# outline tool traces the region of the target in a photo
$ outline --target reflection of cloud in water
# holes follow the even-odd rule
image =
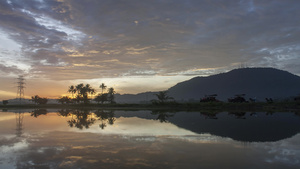
[[[166,135],[146,136],[138,136],[122,135],[122,138],[129,140],[132,140],[142,142],[153,142],[157,141],[164,142],[164,141],[169,139],[176,140],[188,143],[203,144],[207,143],[207,144],[211,143],[212,144],[216,144],[220,143],[223,144],[227,143],[230,144],[234,143],[235,144],[239,144],[243,145],[243,143],[238,141],[233,140],[229,138],[226,138],[213,135],[209,134],[196,134],[194,135]]]
[[[0,137],[0,144],[1,142],[0,149],[0,168],[6,169],[15,168],[16,157],[18,153],[19,152],[28,148],[29,147],[29,143],[24,139],[22,140],[18,140],[14,138],[6,139],[1,139]]]
[[[298,166],[299,152],[297,148],[300,138],[300,133],[292,138],[277,142],[255,143],[249,143],[244,145],[242,142],[235,141],[229,138],[224,138],[208,134],[190,135],[181,136],[171,135],[142,136],[138,135],[100,134],[85,132],[61,132],[56,131],[45,133],[42,135],[32,135],[24,140],[15,140],[16,143],[7,144],[15,138],[6,141],[7,145],[1,146],[1,161],[0,168],[13,168],[14,160],[18,166],[27,168],[41,166],[68,168],[79,168],[84,165],[90,168],[96,168],[102,166],[105,168],[120,168],[121,165],[125,168],[141,168],[145,167],[154,168],[171,168],[177,166],[182,166],[178,168],[200,167],[203,165],[207,167],[211,165],[216,168],[223,166],[237,168],[245,166],[253,167],[256,165],[262,167],[263,163],[262,159],[266,160],[270,166],[276,166],[289,165],[293,167]],[[247,156],[245,156],[244,152],[247,152]]]
[[[11,113],[7,113],[9,114],[1,114],[1,116],[0,121],[4,121],[8,120],[15,119],[15,115]],[[1,111],[1,113],[2,113],[2,112]]]
[[[295,150],[296,153],[291,153],[283,154],[287,151],[292,151],[296,148],[300,135],[294,137],[283,141],[272,143],[250,143],[243,146],[242,142],[235,141],[228,138],[224,138],[207,134],[194,135],[190,136],[142,136],[124,135],[102,134],[71,132],[51,132],[42,136],[38,136],[29,139],[28,149],[19,152],[18,157],[18,164],[23,167],[46,166],[59,166],[63,168],[79,168],[85,166],[89,168],[96,168],[102,166],[105,168],[130,168],[171,168],[177,166],[182,166],[180,168],[197,168],[202,166],[206,167],[210,166],[217,168],[221,166],[237,168],[247,166],[250,168],[255,166],[263,167],[264,163],[263,159],[272,161],[267,164],[266,168],[275,166],[290,165],[292,168],[300,165],[295,161],[299,155],[299,151]],[[283,161],[288,157],[291,161]],[[273,150],[276,146],[276,151]]]
[[[172,138],[182,140],[189,142],[196,143],[231,143],[233,142],[240,143],[242,142],[232,140],[231,138],[225,137],[227,138],[223,137],[217,136],[209,134],[199,134],[195,136],[191,136],[189,135],[190,136],[178,137],[174,136],[170,138]]]
[[[132,135],[140,135],[144,136],[146,135],[150,136],[163,135],[196,135],[195,133],[178,127],[174,125],[171,123],[162,123],[156,120],[143,119],[135,117],[126,118],[124,117],[119,117],[121,118],[117,118],[117,119],[113,125],[107,125],[107,126],[103,131],[98,125],[94,125],[92,126],[87,130],[79,130],[75,128],[71,131],[82,132],[100,133],[107,134],[113,134]]]
[[[246,165],[249,168],[299,168],[300,150],[299,151],[300,133],[290,138],[275,142],[249,142],[247,143],[233,140],[230,138],[217,136],[210,134],[196,134],[190,131],[178,127],[171,123],[162,123],[157,120],[134,117],[118,117],[112,126],[108,124],[103,131],[98,125],[102,122],[98,120],[87,129],[70,128],[67,124],[67,120],[72,117],[65,118],[59,117],[54,114],[49,114],[35,118],[27,114],[25,125],[25,133],[22,138],[13,137],[9,132],[14,132],[15,124],[14,115],[6,120],[0,122],[1,131],[0,140],[0,168],[32,168],[36,167],[55,168],[99,168],[100,165],[103,168],[211,168],[245,168]],[[8,128],[13,129],[8,132]]]
[[[261,151],[262,155],[263,155],[262,158],[265,162],[276,165],[280,165],[296,166],[300,167],[300,151],[299,146],[300,138],[300,134],[298,134],[288,139],[282,140],[275,142],[255,143],[251,143],[251,146],[256,149]]]

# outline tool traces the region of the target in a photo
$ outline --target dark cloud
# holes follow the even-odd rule
[[[230,68],[238,63],[246,63],[250,66],[272,66],[299,73],[300,70],[292,69],[287,65],[293,64],[298,57],[300,29],[299,14],[300,2],[296,1],[265,0],[261,1],[250,0],[232,1],[205,0],[201,1],[195,0],[183,1],[179,0],[173,1],[141,1],[137,0],[129,1],[120,0],[110,1],[88,0],[89,1],[70,0],[58,1],[54,0],[44,1],[12,1],[1,1],[0,14],[0,28],[8,33],[10,37],[22,45],[25,57],[31,58],[32,73],[38,72],[53,79],[62,79],[93,78],[138,75],[166,75],[190,72],[186,75],[197,75],[200,71],[190,71],[206,68],[225,69]]]
[[[15,74],[21,74],[24,72],[16,66],[10,66],[4,65],[0,63],[0,73],[4,75]]]

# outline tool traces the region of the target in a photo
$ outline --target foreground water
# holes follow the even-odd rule
[[[9,112],[0,112],[0,169],[43,168],[47,169],[61,168],[84,169],[103,168],[107,169],[112,168],[172,168],[176,169],[223,168],[300,168],[300,115],[295,113],[237,112],[222,112],[218,113],[192,112],[144,111],[116,111],[94,110],[16,110]]]

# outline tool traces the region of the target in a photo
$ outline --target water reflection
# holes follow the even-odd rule
[[[45,115],[49,112],[45,109],[36,109],[31,112],[31,116],[35,117],[36,118],[41,115]]]
[[[217,115],[216,117],[217,113],[218,112],[201,112],[200,114],[204,116],[206,120],[207,119],[218,119]]]
[[[59,110],[58,113],[59,116],[67,117],[71,117],[71,119],[69,120],[67,120],[69,126],[71,127],[75,127],[81,129],[85,128],[86,129],[87,129],[97,121],[95,120],[99,120],[100,122],[99,126],[102,130],[103,129],[108,125],[106,124],[113,125],[116,119],[114,116],[114,115],[113,111],[109,110],[97,110],[93,112],[92,112],[89,110],[70,110],[66,109],[68,110]]]
[[[57,114],[62,117],[66,117],[68,126],[72,128],[74,127],[80,129],[88,129],[95,124],[97,124],[99,128],[103,130],[108,126],[113,126],[117,120],[123,117],[131,118],[135,117],[139,118],[131,122],[132,124],[136,123],[139,125],[144,125],[137,122],[141,119],[156,120],[162,123],[170,123],[183,129],[199,134],[204,134],[206,133],[223,137],[228,137],[237,141],[250,142],[255,142],[276,141],[291,137],[300,132],[299,116],[291,113],[272,113],[268,112],[264,113],[248,112],[189,112],[174,112],[166,110],[156,110],[149,113],[133,112],[128,113],[128,112],[117,111],[116,113],[112,110],[70,110],[59,110]],[[18,115],[16,113],[17,127],[17,135],[22,135],[22,125],[23,113]],[[30,112],[30,116],[37,118],[48,113],[46,109],[38,109]]]
[[[23,133],[23,123],[24,113],[19,113],[21,112],[15,114],[16,118],[16,135],[17,137],[21,137]]]
[[[33,110],[19,113],[0,112],[0,168],[99,168],[99,165],[103,168],[284,168],[300,168],[300,163],[300,143],[300,115],[295,113],[276,113],[270,114],[262,112],[183,112],[161,111],[133,111],[91,110]],[[20,131],[16,133],[11,130],[16,129]]]
[[[191,113],[187,114],[183,112],[176,113],[176,118],[171,119],[170,122],[180,127],[200,134],[203,133],[208,133],[219,136],[224,137],[228,137],[235,140],[239,141],[248,142],[261,142],[276,141],[291,137],[295,135],[300,132],[300,128],[299,117],[292,113],[274,113],[270,114],[268,111],[267,113],[259,112],[255,113],[251,112],[228,112],[230,113],[223,112],[219,113],[211,112],[201,112],[200,116],[195,113]],[[204,115],[204,119],[200,117]]]
[[[236,119],[246,119],[245,114],[246,116],[246,112],[231,112],[227,113],[230,115],[234,115]],[[254,114],[251,113],[250,115],[252,116]]]
[[[153,110],[151,114],[154,115],[158,116],[157,117],[156,120],[159,120],[161,123],[168,122],[168,120],[169,118],[174,116],[174,113],[168,112],[170,111],[162,110]]]
[[[114,112],[111,110],[99,110],[95,111],[95,114],[99,121],[100,119],[101,123],[100,125],[99,123],[99,127],[102,129],[103,129],[107,126],[107,122],[109,125],[113,125],[116,120],[116,118],[114,116]]]
[[[85,128],[87,129],[92,125],[93,125],[96,120],[93,116],[91,112],[88,110],[63,110],[58,112],[59,115],[65,117],[69,117],[70,115],[71,119],[69,120],[67,120],[69,126],[71,127],[75,127],[81,129]]]

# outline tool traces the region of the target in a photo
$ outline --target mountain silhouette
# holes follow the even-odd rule
[[[237,94],[245,94],[246,99],[251,98],[256,98],[257,101],[265,101],[265,98],[279,99],[283,99],[299,95],[300,93],[300,77],[285,71],[273,68],[238,68],[225,73],[222,73],[205,77],[196,77],[186,81],[181,82],[168,89],[168,95],[172,97],[178,102],[185,101],[189,101],[193,100],[197,102],[206,95],[217,94],[217,99],[223,101],[227,101],[227,99],[233,97]],[[121,103],[145,103],[158,98],[154,95],[158,92],[144,92],[146,93],[132,94],[116,95],[116,102]]]
[[[233,96],[237,94],[246,94],[246,98],[257,98],[258,100],[263,101],[267,98],[285,98],[293,96],[300,94],[300,77],[290,73],[286,71],[280,70],[273,68],[242,68],[238,69],[235,69],[226,73],[223,73],[206,77],[195,77],[190,80],[179,83],[169,89],[169,95],[173,97],[177,100],[196,99],[198,100],[206,95],[217,94],[217,99],[224,101]]]

